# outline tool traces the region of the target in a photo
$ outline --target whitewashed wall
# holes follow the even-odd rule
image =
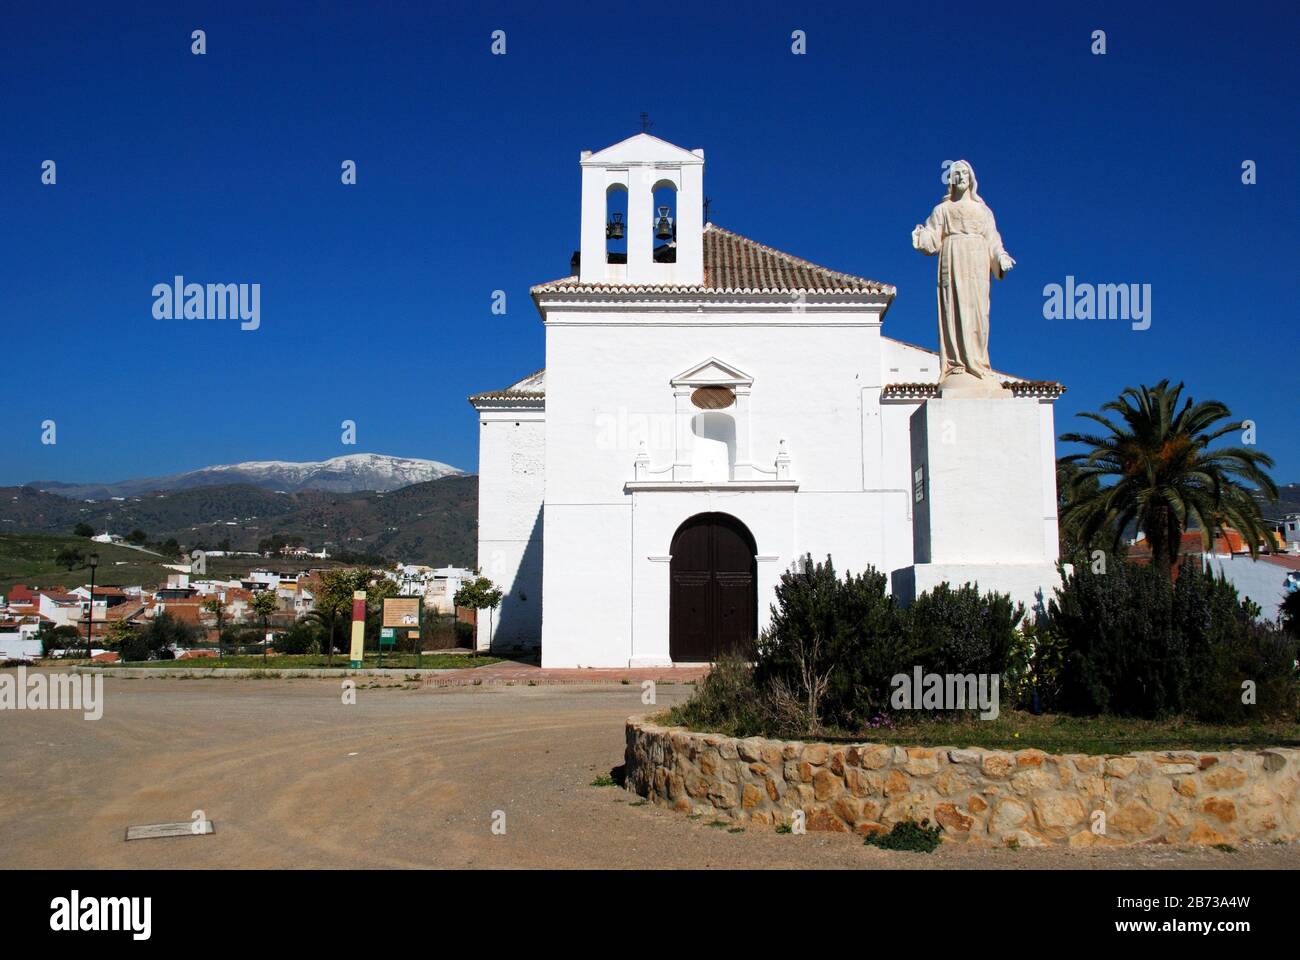
[[[480,409],[478,562],[482,573],[504,591],[503,603],[494,611],[480,611],[477,634],[477,648],[524,646],[536,646],[541,635],[542,607],[542,507],[545,479],[545,424],[543,411],[532,409]]]

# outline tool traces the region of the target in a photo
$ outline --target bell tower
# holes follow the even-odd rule
[[[580,158],[582,181],[580,282],[586,283],[630,283],[698,285],[703,283],[703,149],[686,150],[643,132],[597,152],[583,151]]]

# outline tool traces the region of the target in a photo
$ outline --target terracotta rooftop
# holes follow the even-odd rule
[[[532,287],[532,293],[591,292],[664,292],[759,293],[876,294],[892,298],[897,292],[892,285],[845,273],[837,272],[775,249],[709,223],[703,230],[704,283],[699,285],[676,284],[582,283],[576,275]]]
[[[539,403],[545,399],[545,369],[543,368],[502,389],[471,395],[468,399],[470,403],[488,402]]]

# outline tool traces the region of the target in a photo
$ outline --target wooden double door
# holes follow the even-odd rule
[[[704,513],[691,518],[678,529],[671,546],[670,627],[670,656],[674,662],[710,662],[731,651],[751,659],[754,655],[757,617],[756,545],[747,528],[735,518],[721,513]]]

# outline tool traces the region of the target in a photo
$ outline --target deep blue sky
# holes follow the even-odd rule
[[[717,224],[816,262],[897,285],[884,333],[934,348],[934,261],[911,250],[909,232],[941,197],[940,162],[969,158],[1018,268],[993,291],[991,356],[1000,370],[1068,384],[1057,410],[1060,431],[1128,385],[1171,377],[1257,421],[1259,446],[1276,457],[1279,482],[1300,480],[1296,397],[1298,239],[1297,4],[974,3],[730,4],[496,4],[106,4],[7,4],[0,20],[0,299],[5,360],[0,389],[0,482],[121,479],[248,459],[318,459],[362,450],[429,458],[475,470],[477,427],[466,394],[503,385],[543,364],[543,331],[527,287],[565,274],[578,240],[578,154],[635,134],[646,110],[659,137],[706,152],[706,189]],[[151,287],[179,273],[197,281],[262,283],[262,329],[243,333],[235,322],[153,320]],[[1153,327],[1138,333],[1121,321],[1044,321],[1042,287],[1070,275],[1093,282],[1153,284]],[[339,422],[358,421],[359,445],[341,446]],[[342,160],[358,161],[358,186],[339,184]],[[58,186],[40,185],[40,163],[57,160]],[[507,30],[507,55],[489,54],[492,30]],[[207,30],[208,54],[190,54],[192,29]],[[807,31],[808,55],[791,55],[791,30]],[[1108,54],[1090,55],[1090,32],[1107,31]],[[58,444],[40,444],[42,420],[58,422]],[[508,314],[490,313],[492,290],[508,292]],[[1258,185],[1240,183],[1245,159],[1258,162]]]

